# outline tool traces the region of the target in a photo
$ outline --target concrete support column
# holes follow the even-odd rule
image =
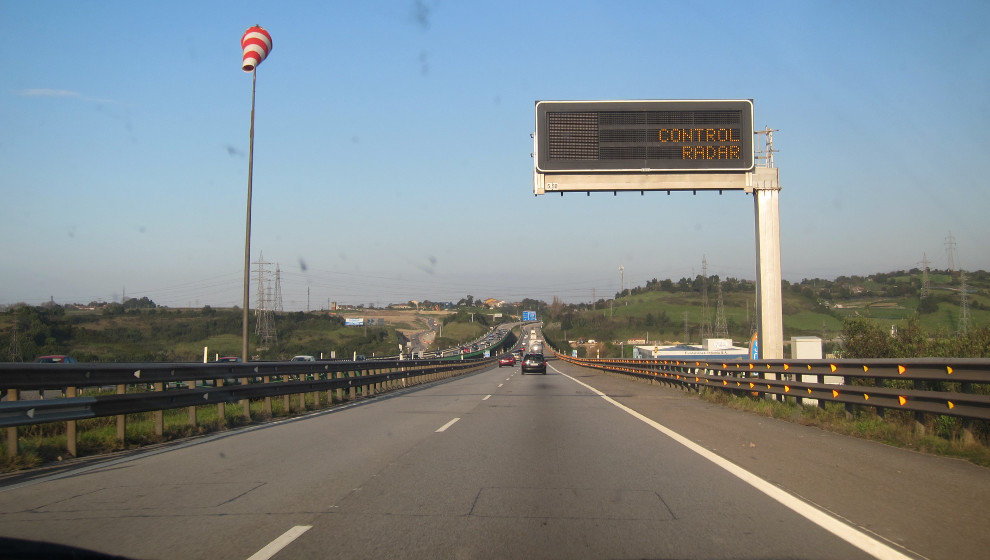
[[[783,359],[782,299],[781,288],[779,205],[779,191],[778,168],[756,167],[753,173],[753,191],[756,220],[757,282],[757,295],[760,318],[759,325],[759,351],[760,359]]]

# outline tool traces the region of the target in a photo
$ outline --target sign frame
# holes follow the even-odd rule
[[[595,191],[698,190],[741,190],[752,193],[753,187],[752,174],[756,167],[753,99],[722,99],[718,100],[656,100],[536,101],[534,142],[534,195],[569,191],[588,192]],[[630,160],[643,162],[640,166],[619,167],[615,160],[604,160],[602,166],[575,164],[549,166],[543,157],[549,149],[549,125],[546,115],[556,109],[556,113],[566,114],[565,108],[577,113],[586,112],[606,112],[644,113],[666,111],[742,111],[739,138],[743,154],[740,166],[698,167],[648,167],[646,163],[658,159]],[[637,132],[648,135],[644,124]],[[682,129],[715,131],[723,129],[697,129]],[[692,144],[706,144],[701,140]]]

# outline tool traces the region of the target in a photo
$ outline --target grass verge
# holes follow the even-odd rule
[[[290,417],[342,404],[335,400],[331,404],[325,391],[305,394],[306,404],[305,410],[301,410],[299,395],[290,395],[288,409],[284,397],[271,397],[271,415],[266,412],[264,399],[250,401],[250,420],[243,416],[241,404],[227,402],[224,407],[225,428],[221,428],[218,408],[215,404],[196,407],[196,424],[190,424],[188,408],[169,409],[163,412],[163,432],[160,436],[155,433],[153,412],[126,415],[124,442],[116,438],[116,416],[77,420],[77,455],[81,457],[137,448],[144,446],[267,421],[276,417]],[[27,469],[68,459],[65,421],[17,427],[19,454],[8,458],[5,429],[0,436],[0,473]]]
[[[780,401],[759,397],[741,396],[722,391],[704,388],[700,394],[701,399],[739,410],[819,428],[838,433],[932,454],[963,459],[984,467],[990,467],[990,447],[980,442],[980,438],[968,443],[963,436],[962,419],[944,416],[931,416],[926,419],[924,430],[920,430],[910,413],[889,410],[881,417],[872,407],[862,407],[848,415],[842,403],[825,403],[823,407],[801,405],[791,401]]]

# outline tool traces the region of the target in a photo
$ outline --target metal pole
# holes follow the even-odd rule
[[[247,191],[246,224],[244,262],[242,332],[242,362],[248,362],[248,326],[250,267],[250,248],[252,192],[253,162],[254,129],[255,107],[256,72],[256,66],[252,73],[252,87],[249,142],[249,157]]]

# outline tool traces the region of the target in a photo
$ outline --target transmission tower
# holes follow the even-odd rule
[[[946,238],[945,243],[947,262],[947,270],[951,273],[956,270],[955,253],[956,243],[954,237],[950,231]]]
[[[961,304],[961,309],[959,327],[959,334],[963,336],[967,335],[970,317],[969,314],[968,291],[966,272],[960,270],[961,290],[960,288]]]
[[[706,256],[703,255],[702,270],[702,309],[701,332],[701,340],[703,341],[710,336],[709,309],[707,283],[707,261]]]
[[[923,272],[922,277],[922,284],[920,298],[923,300],[930,296],[931,290],[929,272],[929,262],[927,258],[927,254],[923,252],[922,269]]]
[[[280,266],[276,263],[274,295],[274,312],[283,312],[283,308],[281,284],[280,279]]]
[[[12,331],[9,349],[9,357],[12,362],[18,362],[23,361],[23,357],[21,351],[19,343],[18,322],[16,315],[13,322],[13,329]]]
[[[721,282],[717,283],[717,305],[715,322],[714,333],[714,338],[729,338],[727,323],[725,312]]]
[[[621,296],[624,291],[624,266],[620,265],[619,267],[620,283],[620,294]]]
[[[258,300],[255,311],[256,319],[256,333],[262,346],[267,346],[276,340],[274,324],[274,315],[272,297],[272,291],[270,287],[270,272],[266,266],[272,263],[263,260],[263,255],[259,255],[259,260],[255,262],[257,273],[257,288]]]

